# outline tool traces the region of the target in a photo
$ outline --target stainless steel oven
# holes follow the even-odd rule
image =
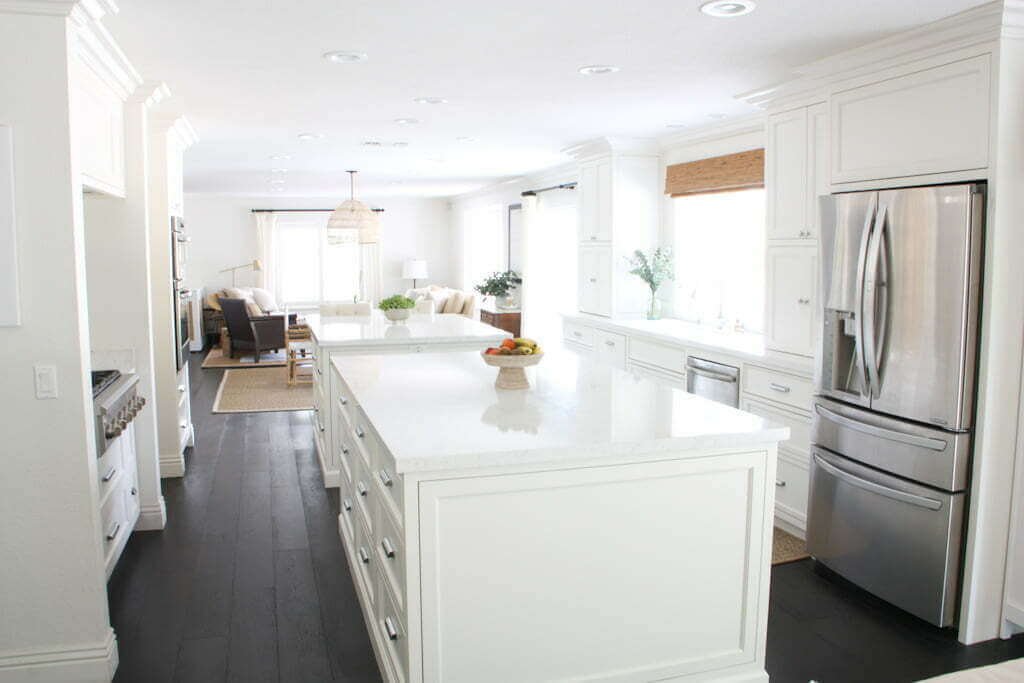
[[[185,232],[184,221],[179,217],[171,217],[171,247],[173,300],[175,324],[175,353],[176,369],[181,370],[188,355],[190,344],[191,318],[191,291],[184,287],[185,269],[187,254],[187,247],[190,239]]]

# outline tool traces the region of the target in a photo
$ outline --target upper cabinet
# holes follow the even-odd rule
[[[981,169],[988,167],[990,112],[990,56],[983,55],[832,93],[831,97],[832,183],[841,183]]]
[[[579,196],[579,229],[581,242],[609,242],[612,238],[612,164],[610,160],[586,162],[580,166]]]
[[[767,120],[766,165],[765,182],[767,190],[767,236],[769,240],[817,239],[819,231],[818,197],[829,192],[827,156],[828,108],[824,103],[770,115]]]
[[[72,127],[79,156],[79,167],[83,186],[88,189],[121,197],[125,196],[125,146],[124,103],[120,95],[116,92],[90,68],[78,60],[73,60],[71,70]]]

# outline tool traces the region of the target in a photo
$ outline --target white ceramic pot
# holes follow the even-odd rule
[[[387,319],[393,322],[403,321],[409,318],[412,311],[412,309],[389,309],[382,311]]]

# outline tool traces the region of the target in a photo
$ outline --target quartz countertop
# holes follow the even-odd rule
[[[584,358],[564,348],[549,348],[540,364],[526,370],[532,386],[526,390],[499,390],[493,385],[498,369],[485,365],[477,352],[426,353],[403,355],[349,355],[332,357],[332,361],[395,460],[397,472],[404,472],[509,466],[531,463],[559,464],[596,462],[606,459],[622,462],[658,459],[690,450],[759,447],[789,438],[789,430],[751,414],[695,396],[664,382]]]
[[[583,313],[569,313],[562,315],[565,319],[613,331],[621,331],[653,340],[678,344],[696,349],[703,349],[788,371],[810,376],[813,371],[811,360],[776,353],[766,349],[764,336],[756,333],[714,329],[708,326],[677,319],[648,320],[639,318],[626,318],[614,319]]]
[[[432,344],[479,342],[481,349],[498,344],[501,340],[510,336],[507,332],[459,314],[413,314],[405,321],[394,323],[387,320],[379,310],[373,310],[370,316],[322,316],[318,314],[305,315],[305,320],[318,344],[325,346],[342,346]]]

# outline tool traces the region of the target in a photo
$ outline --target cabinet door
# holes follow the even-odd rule
[[[824,102],[807,108],[808,122],[807,129],[808,137],[807,149],[808,167],[808,190],[806,215],[807,231],[805,238],[817,239],[820,233],[821,216],[819,206],[820,197],[829,195],[830,187],[829,176],[830,170],[828,160],[829,153],[828,140],[828,107]]]
[[[805,108],[794,110],[769,116],[767,127],[766,171],[767,199],[767,238],[772,239],[797,239],[805,237],[808,231],[807,212],[808,182],[808,116]]]
[[[772,246],[767,249],[767,312],[767,347],[773,350],[806,356],[813,356],[813,341],[815,337],[816,306],[817,246]]]
[[[584,242],[589,242],[597,239],[599,209],[598,204],[598,173],[596,164],[587,164],[580,167],[580,177],[578,185],[579,209],[579,241]]]
[[[613,190],[612,169],[611,161],[602,161],[597,166],[598,212],[598,218],[596,224],[596,241],[612,241],[612,235]]]
[[[990,58],[985,55],[834,93],[831,99],[831,161],[833,182],[840,183],[984,168],[988,166],[990,111]]]
[[[611,247],[589,247],[585,246],[580,249],[579,268],[579,285],[578,298],[580,311],[601,315],[611,315]]]

